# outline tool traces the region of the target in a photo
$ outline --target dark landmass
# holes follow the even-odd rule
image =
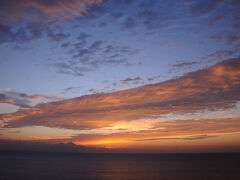
[[[186,150],[163,150],[152,150],[130,149],[114,149],[102,148],[85,146],[81,145],[77,145],[71,142],[67,143],[58,143],[52,144],[44,142],[30,141],[22,141],[4,140],[0,140],[0,152],[20,152],[25,153],[29,152],[32,153],[36,152],[57,153],[74,153],[76,154],[81,153],[88,153],[103,154],[107,153],[128,154],[191,154],[212,153],[240,153],[240,149],[238,148],[226,148],[225,151],[217,151],[216,149],[212,149],[199,151],[191,150],[192,151]]]
[[[98,148],[85,146],[77,145],[71,142],[69,143],[62,143],[52,144],[40,142],[22,141],[17,141],[1,140],[0,143],[0,151],[5,152],[46,152],[73,153],[101,153],[108,152],[108,149],[102,148]]]

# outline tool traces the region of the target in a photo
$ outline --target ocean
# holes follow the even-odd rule
[[[82,154],[60,153],[40,153],[6,152],[0,152],[0,180],[9,179],[39,179],[43,180],[50,179],[70,179],[115,180],[128,179],[132,180],[136,179],[147,180],[194,180],[240,180],[240,153],[204,154]]]

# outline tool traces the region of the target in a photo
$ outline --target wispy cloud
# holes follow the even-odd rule
[[[58,34],[49,33],[48,36],[49,38],[55,41],[60,41],[69,37],[70,37],[70,34],[56,33]]]
[[[81,32],[77,38],[78,42],[71,44],[65,44],[60,46],[69,49],[69,54],[72,58],[61,60],[55,60],[52,65],[58,73],[67,74],[75,76],[83,76],[87,72],[93,71],[100,68],[118,65],[122,65],[126,66],[133,65],[139,65],[130,61],[132,56],[139,56],[142,54],[142,50],[139,48],[134,48],[127,46],[120,46],[116,44],[110,44],[106,41],[96,40],[90,43],[89,44],[88,39],[92,36],[86,33]]]
[[[235,52],[232,50],[218,50],[215,52],[210,54],[206,57],[204,58],[210,62],[213,62],[217,60],[220,61],[218,60],[228,59],[233,55],[235,55],[233,54],[237,52]]]
[[[197,64],[197,62],[193,61],[195,62],[186,62],[172,65],[173,68],[179,68],[186,67],[187,65],[187,67]]]
[[[135,77],[137,78],[127,78],[123,80],[121,80],[122,83],[127,84],[138,84],[142,82],[142,79],[139,77]]]
[[[185,62],[171,65],[171,67],[169,71],[169,73],[170,73],[181,70],[182,71],[191,70],[195,65],[199,63],[200,62],[194,61],[190,62]]]
[[[100,3],[103,1],[101,0],[74,0],[70,1],[62,0],[58,1],[58,0],[49,1],[43,0],[34,1],[28,0],[9,0],[7,1],[1,1],[0,8],[1,6],[1,16],[0,21],[6,23],[19,21],[23,18],[26,18],[33,22],[40,21],[45,22],[52,21],[50,22],[62,21],[74,18],[75,17],[80,16],[86,13],[87,9],[87,6],[89,6]]]
[[[24,28],[20,28],[16,31],[13,31],[10,26],[6,25],[0,24],[0,33],[1,35],[0,40],[0,44],[8,42],[26,42],[37,39],[41,37],[42,37],[42,32],[40,30],[31,28],[28,29]]]
[[[190,13],[194,16],[204,16],[208,15],[221,5],[224,1],[225,0],[212,0],[208,1],[190,1],[186,3],[189,3],[189,5],[188,5]]]
[[[41,38],[45,33],[51,40],[58,41],[64,38],[69,37],[69,34],[65,34],[61,33],[56,34],[52,32],[53,28],[67,22],[72,20],[77,17],[81,17],[88,13],[87,10],[90,6],[98,4],[102,2],[102,0],[71,0],[73,1],[59,0],[61,1],[55,0],[51,1],[41,0],[34,1],[30,0],[11,0],[7,1],[0,1],[0,33],[1,35],[0,40],[0,44],[4,43],[15,42],[24,42]]]
[[[4,104],[15,105],[21,108],[30,108],[32,106],[32,102],[35,101],[45,99],[53,100],[57,100],[58,98],[55,96],[39,95],[40,94],[32,95],[28,95],[24,93],[20,93],[12,91],[6,91],[2,93],[0,93],[0,103]]]

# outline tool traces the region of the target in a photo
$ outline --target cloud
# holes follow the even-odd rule
[[[29,108],[32,107],[28,104],[30,104],[30,101],[27,99],[19,98],[21,99],[17,98],[13,98],[5,94],[0,94],[0,103],[4,104],[15,105],[22,108]]]
[[[238,49],[237,44],[240,40],[240,36],[239,32],[240,26],[239,27],[240,21],[240,17],[238,12],[239,12],[240,7],[238,2],[234,0],[230,0],[232,1],[219,1],[220,3],[224,2],[224,5],[221,5],[220,9],[210,16],[211,20],[208,23],[209,28],[215,32],[211,35],[211,39],[218,41],[223,40],[226,46],[231,46],[236,49]],[[220,31],[216,31],[217,28],[218,30],[218,27],[222,27]],[[228,13],[223,13],[223,11],[230,12]],[[224,26],[228,27],[226,30]]]
[[[222,35],[213,35],[209,38],[216,41],[219,41],[223,39]]]
[[[193,137],[201,138],[205,136],[205,134],[214,134],[235,133],[239,133],[240,128],[238,126],[240,123],[240,119],[238,118],[217,118],[213,119],[209,119],[189,120],[181,120],[169,121],[161,122],[157,123],[153,129],[155,128],[159,129],[159,134],[162,134],[162,136],[175,136],[173,135],[180,136],[185,136],[190,134],[193,135],[186,138],[191,139],[197,139]]]
[[[7,1],[1,1],[0,6],[0,18],[0,22],[6,23],[13,22],[17,22],[24,18],[34,22],[38,21],[42,22],[43,21],[54,22],[58,21],[62,21],[74,18],[80,16],[84,15],[87,11],[87,7],[93,5],[98,4],[102,2],[102,0],[73,0],[69,1],[65,0],[51,0],[53,1],[39,0],[35,1],[29,0],[9,0]]]
[[[7,91],[3,93],[0,93],[0,103],[4,104],[15,105],[21,108],[30,108],[33,101],[35,101],[43,99],[55,100],[58,99],[58,98],[54,96],[40,95],[28,95],[24,93],[19,93],[11,91]]]
[[[81,17],[87,14],[89,7],[96,5],[102,2],[102,0],[73,0],[69,1],[65,0],[54,0],[50,1],[42,0],[38,0],[34,1],[30,0],[10,0],[6,1],[0,1],[0,32],[1,36],[0,39],[0,43],[20,42],[24,42],[34,40],[39,38],[46,34],[51,40],[58,41],[68,37],[71,35],[60,33],[56,34],[51,31],[54,31],[56,26],[60,26],[64,23],[71,21],[77,17]]]
[[[235,34],[231,34],[227,35],[227,42],[230,43],[240,42],[240,34],[238,33],[233,33]]]
[[[229,59],[234,53],[234,51],[232,50],[218,50],[215,52],[210,54],[206,57],[204,57],[210,61],[214,61],[224,59]]]
[[[217,136],[214,136],[210,135],[212,136],[206,135],[198,135],[196,136],[177,137],[162,137],[156,138],[142,139],[138,139],[134,141],[152,141],[167,140],[199,140],[211,138],[215,137]]]
[[[89,8],[88,14],[86,14],[85,18],[81,18],[82,22],[86,22],[95,21],[98,25],[98,27],[105,28],[109,24],[108,22],[116,23],[116,27],[121,31],[132,31],[137,29],[135,28],[139,28],[143,27],[148,30],[154,30],[163,28],[168,27],[170,23],[174,20],[178,19],[178,17],[182,17],[182,13],[178,13],[178,7],[177,5],[182,6],[182,2],[168,1],[147,1],[142,0],[136,1],[122,1],[104,1],[98,6],[93,6]],[[138,31],[134,31],[135,35]]]
[[[64,43],[60,46],[63,48],[69,47],[70,43],[68,42],[69,43]]]
[[[0,42],[20,42],[20,39],[25,40],[33,40],[42,37],[39,35],[47,35],[49,31],[57,30],[53,26],[59,28],[63,24],[70,21],[75,20],[75,27],[81,27],[87,24],[86,23],[98,25],[98,27],[106,28],[107,22],[113,22],[119,31],[123,30],[132,31],[139,27],[140,28],[145,27],[144,33],[149,34],[153,33],[152,30],[156,31],[168,27],[172,26],[172,27],[189,25],[196,21],[196,17],[205,16],[213,12],[224,3],[226,12],[232,11],[231,13],[217,14],[208,24],[214,24],[220,21],[222,17],[233,13],[232,18],[237,19],[237,14],[238,10],[235,5],[229,5],[234,3],[221,0],[195,1],[196,0],[180,2],[182,1],[149,1],[145,2],[144,0],[123,2],[124,1],[84,0],[73,0],[69,1],[65,0],[53,0],[49,2],[45,0],[38,0],[34,1],[30,0],[10,0],[0,2],[0,24],[5,27],[9,28],[1,38]],[[229,41],[236,40],[237,36],[233,38],[229,37]],[[239,24],[236,19],[232,24]],[[141,33],[141,31],[134,31],[137,32]],[[231,9],[237,9],[234,11]]]
[[[84,32],[81,32],[78,37],[78,40],[82,41],[80,42],[84,42],[90,37],[92,36]]]
[[[103,41],[97,40],[99,41],[95,41],[89,48],[94,51],[99,50],[103,43]]]
[[[203,139],[217,137],[215,136],[204,135],[201,135],[197,136],[192,136],[185,138],[182,139],[187,140],[198,140],[201,139],[199,140]]]
[[[64,87],[63,92],[74,91],[74,90],[79,91],[82,87],[83,86],[80,86],[76,87],[71,87],[65,88]]]
[[[197,64],[197,62],[193,61],[195,62],[186,62],[178,64],[175,64],[171,66],[175,68],[180,68],[184,67],[188,66],[186,67],[191,66]]]
[[[56,33],[58,34],[49,33],[48,36],[51,40],[58,41],[60,41],[69,37],[70,37],[70,34]]]
[[[171,73],[175,71],[183,70],[187,70],[192,69],[194,65],[198,64],[198,62],[194,61],[190,62],[187,62],[175,64],[171,65],[171,67],[169,71]]]
[[[169,71],[169,73],[182,72],[182,71],[186,72],[200,66],[201,64],[205,66],[207,66],[212,65],[218,62],[220,62],[224,60],[232,58],[237,56],[237,52],[239,51],[232,49],[234,50],[224,50],[220,49],[203,57],[201,57],[199,61],[195,61],[179,63],[170,65],[171,67]],[[196,66],[197,65],[199,66]]]
[[[28,95],[24,93],[9,92],[9,91],[7,92],[6,93],[8,97],[17,98],[23,98],[31,100],[37,100],[45,98],[51,98],[49,99],[53,98],[57,98],[56,97],[44,95]]]
[[[113,22],[113,25],[117,27],[117,31],[134,31],[135,33],[140,33],[143,31],[135,31],[137,28],[143,28],[145,34],[151,34],[155,31],[168,27],[184,26],[190,24],[195,20],[194,18],[207,15],[217,9],[224,2],[221,0],[201,1],[185,1],[185,3],[174,1],[151,1],[145,2],[144,0],[127,2],[122,1],[86,0],[73,0],[69,1],[65,0],[54,0],[49,3],[45,0],[38,0],[34,1],[28,0],[11,0],[0,2],[0,24],[10,29],[4,30],[5,34],[0,39],[0,43],[13,42],[18,42],[40,38],[44,35],[48,36],[49,31],[54,35],[53,31],[60,28],[62,24],[73,20],[76,27],[81,27],[86,25],[86,22],[89,25],[97,24],[97,27],[106,28],[107,22]],[[212,24],[218,21],[221,14],[212,20]],[[225,7],[229,7],[227,3]]]
[[[137,78],[127,78],[123,80],[121,80],[121,82],[127,84],[131,83],[136,84],[138,84],[143,80],[139,77],[135,77]]]
[[[0,104],[4,104],[13,105],[17,106],[21,108],[29,108],[32,106],[25,104],[28,103],[30,102],[26,102],[26,101],[22,103],[21,102],[17,102],[6,100],[0,99]]]
[[[224,16],[222,15],[218,15],[216,16],[211,20],[208,22],[208,25],[213,27],[217,25],[216,24],[220,23],[223,19],[224,21]]]
[[[158,79],[162,76],[159,75],[158,76],[150,77],[149,76],[148,81],[153,81]]]
[[[211,0],[207,1],[190,1],[189,4],[191,4],[187,7],[189,7],[189,12],[190,10],[191,15],[196,16],[205,16],[211,13],[212,12],[221,5],[224,1],[225,0]]]
[[[123,24],[123,28],[124,30],[128,30],[132,28],[135,28],[136,27],[136,23],[132,17],[127,17],[129,18],[126,18],[125,22]]]
[[[205,110],[213,111],[220,109],[228,109],[233,107],[240,99],[239,89],[240,85],[240,59],[231,59],[211,67],[194,72],[189,73],[181,77],[156,84],[142,86],[137,88],[110,93],[88,95],[77,98],[70,99],[62,101],[40,104],[28,110],[19,110],[18,112],[1,116],[1,120],[8,124],[8,127],[19,127],[37,125],[75,129],[93,129],[106,127],[120,121],[134,121],[146,118],[154,118],[155,116],[164,115],[171,113],[192,113]]]
[[[88,89],[88,92],[92,94],[100,94],[108,92],[114,91],[114,89],[110,89],[110,87],[106,85],[107,86],[105,86],[102,88],[92,88]]]
[[[6,25],[0,24],[0,35],[1,33],[0,40],[0,44],[8,42],[25,42],[40,38],[41,36],[42,38],[42,32],[40,30],[34,29],[31,28],[27,29],[29,27],[22,27],[17,30],[18,31],[13,31],[10,27]]]
[[[137,18],[138,17],[142,20],[144,21],[142,22],[145,27],[149,29],[154,29],[159,27],[161,23],[161,21],[159,21],[160,17],[160,13],[151,11],[150,10],[147,10],[143,11],[137,14]]]
[[[96,40],[88,44],[88,38],[91,37],[88,33],[81,32],[78,38],[78,42],[73,44],[67,44],[63,46],[69,49],[69,54],[73,56],[68,60],[64,59],[64,61],[60,60],[52,64],[58,73],[67,74],[75,76],[83,76],[84,73],[92,71],[96,69],[106,67],[106,66],[123,65],[127,66],[130,65],[134,65],[128,60],[133,56],[138,56],[142,54],[142,50],[138,48],[132,48],[128,46],[121,46],[113,44],[108,44],[106,41]]]
[[[72,63],[71,61],[69,62],[58,62],[53,65],[57,70],[56,71],[57,73],[70,75],[77,76],[83,76],[85,72],[93,71],[92,68],[86,67],[78,66],[78,64]]]
[[[80,144],[87,145],[103,145],[110,144],[115,141],[125,143],[138,144],[138,142],[148,142],[157,141],[161,147],[161,141],[167,140],[188,141],[198,141],[198,144],[201,144],[201,140],[203,142],[207,139],[213,139],[223,135],[234,134],[239,136],[240,128],[239,129],[240,122],[240,118],[217,118],[213,119],[202,119],[194,120],[196,119],[186,120],[164,121],[156,122],[145,121],[145,123],[149,122],[148,126],[145,126],[145,129],[141,129],[141,121],[135,122],[136,128],[131,130],[131,125],[134,125],[130,122],[120,123],[116,126],[108,127],[108,129],[113,129],[117,128],[119,130],[111,133],[103,134],[93,134],[95,133],[73,135],[71,140]]]
[[[76,51],[81,48],[85,46],[86,45],[88,40],[88,39],[92,36],[84,32],[81,32],[77,38],[78,42],[77,42],[71,45],[74,47],[69,51],[73,52]],[[68,46],[70,45],[69,43]]]

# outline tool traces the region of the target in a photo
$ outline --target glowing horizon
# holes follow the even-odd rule
[[[87,0],[59,1],[47,2],[43,0],[35,1],[28,0],[18,1],[8,0],[0,4],[0,141],[15,142],[36,142],[50,144],[73,143],[78,146],[136,151],[140,150],[159,152],[164,151],[175,152],[190,151],[194,152],[203,151],[219,152],[224,151],[240,151],[240,52],[239,15],[240,3],[234,0],[227,1],[202,1],[194,0],[187,2],[163,1]]]

